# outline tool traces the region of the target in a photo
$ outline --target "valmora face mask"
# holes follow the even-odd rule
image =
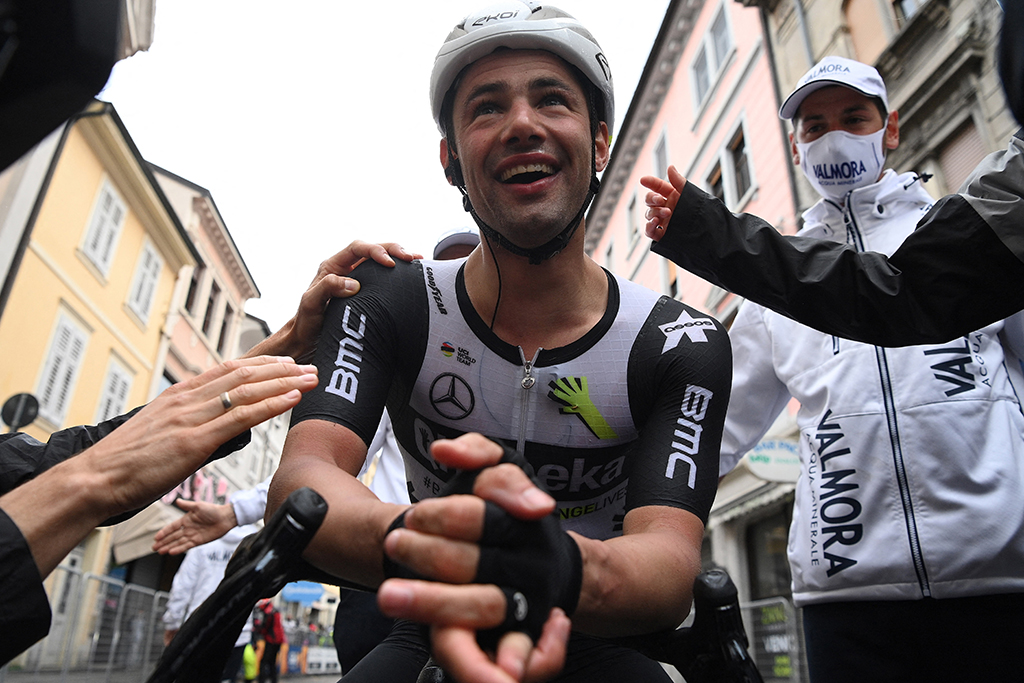
[[[885,157],[882,148],[882,142],[886,131],[885,126],[875,133],[867,135],[857,135],[844,131],[832,131],[809,143],[795,143],[800,155],[802,171],[819,194],[835,201],[841,201],[849,191],[872,184],[877,181],[882,171]]]

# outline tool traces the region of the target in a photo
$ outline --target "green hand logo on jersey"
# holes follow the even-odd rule
[[[612,439],[617,438],[617,434],[600,413],[590,397],[586,377],[566,377],[549,382],[550,391],[547,397],[563,406],[559,411],[563,414],[576,414],[594,435],[601,439]]]

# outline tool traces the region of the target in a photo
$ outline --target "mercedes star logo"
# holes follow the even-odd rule
[[[430,400],[435,410],[444,417],[454,420],[460,420],[466,417],[472,412],[475,405],[475,397],[468,383],[456,374],[450,373],[443,373],[436,378],[430,387]]]

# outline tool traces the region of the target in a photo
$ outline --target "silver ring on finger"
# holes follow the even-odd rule
[[[227,392],[222,392],[220,395],[220,400],[225,411],[230,410],[233,405]]]

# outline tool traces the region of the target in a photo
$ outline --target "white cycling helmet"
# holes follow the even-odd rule
[[[460,72],[467,66],[499,48],[545,50],[560,57],[580,70],[599,91],[604,108],[603,119],[611,132],[614,124],[614,95],[611,73],[606,57],[592,34],[572,16],[560,9],[539,3],[506,0],[470,14],[452,30],[437,55],[431,76],[430,91],[432,114],[442,134],[446,135],[441,118],[442,106],[446,95]]]

